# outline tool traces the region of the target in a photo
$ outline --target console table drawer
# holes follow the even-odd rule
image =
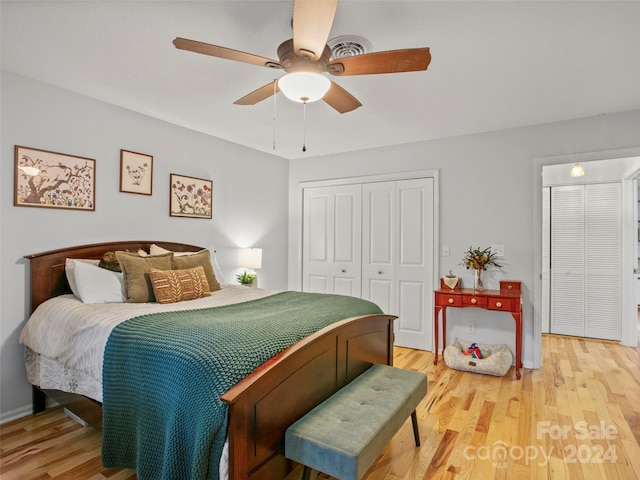
[[[487,306],[487,297],[472,295],[463,295],[463,305],[466,306],[486,308]]]
[[[500,310],[509,312],[512,311],[514,299],[501,297],[495,298],[488,298],[488,309],[493,310]]]
[[[437,293],[436,296],[436,305],[451,306],[456,306],[461,307],[463,304],[461,295],[452,295]]]

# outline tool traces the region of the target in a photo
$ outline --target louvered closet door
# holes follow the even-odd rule
[[[308,292],[341,294],[359,297],[361,293],[361,185],[345,185],[343,186],[308,188],[304,190],[303,253],[303,290]]]
[[[550,329],[551,333],[619,340],[621,332],[621,184],[593,184],[555,187],[551,188],[551,258]]]
[[[551,195],[551,259],[552,263],[551,276],[551,320],[550,324],[551,333],[584,336],[584,307],[585,289],[584,254],[585,250],[584,191],[584,186],[562,186],[552,188]]]
[[[622,317],[621,296],[622,215],[621,206],[621,183],[586,185],[586,308],[585,336],[595,338],[621,340],[621,321]]]

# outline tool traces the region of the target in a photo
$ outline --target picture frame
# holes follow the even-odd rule
[[[95,211],[96,160],[90,158],[28,147],[15,145],[14,206],[27,207],[54,208],[59,209]]]
[[[153,173],[153,156],[146,154],[120,149],[120,192],[147,195],[152,195]]]
[[[213,195],[213,181],[209,180],[171,173],[170,178],[170,216],[211,219],[212,217]]]

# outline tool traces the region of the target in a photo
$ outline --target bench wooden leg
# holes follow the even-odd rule
[[[304,466],[302,477],[302,480],[309,480],[311,471],[311,468],[307,466]]]
[[[412,422],[414,435],[415,443],[418,448],[420,445],[419,431],[417,419],[416,411],[414,410],[411,415]]]

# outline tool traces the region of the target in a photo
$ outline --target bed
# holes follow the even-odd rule
[[[368,314],[340,320],[309,335],[272,357],[226,391],[220,398],[227,405],[228,477],[232,480],[248,479],[265,480],[283,479],[295,466],[283,455],[284,433],[289,425],[375,363],[391,365],[393,358],[393,316],[382,314]],[[151,241],[122,241],[78,246],[25,256],[30,260],[31,284],[31,312],[49,299],[71,293],[65,273],[65,259],[100,259],[107,251],[130,251],[147,250],[153,244],[175,252],[197,252],[203,247],[173,242]],[[50,397],[96,428],[102,428],[102,402],[88,396],[33,385],[33,414],[46,410],[46,396]]]

